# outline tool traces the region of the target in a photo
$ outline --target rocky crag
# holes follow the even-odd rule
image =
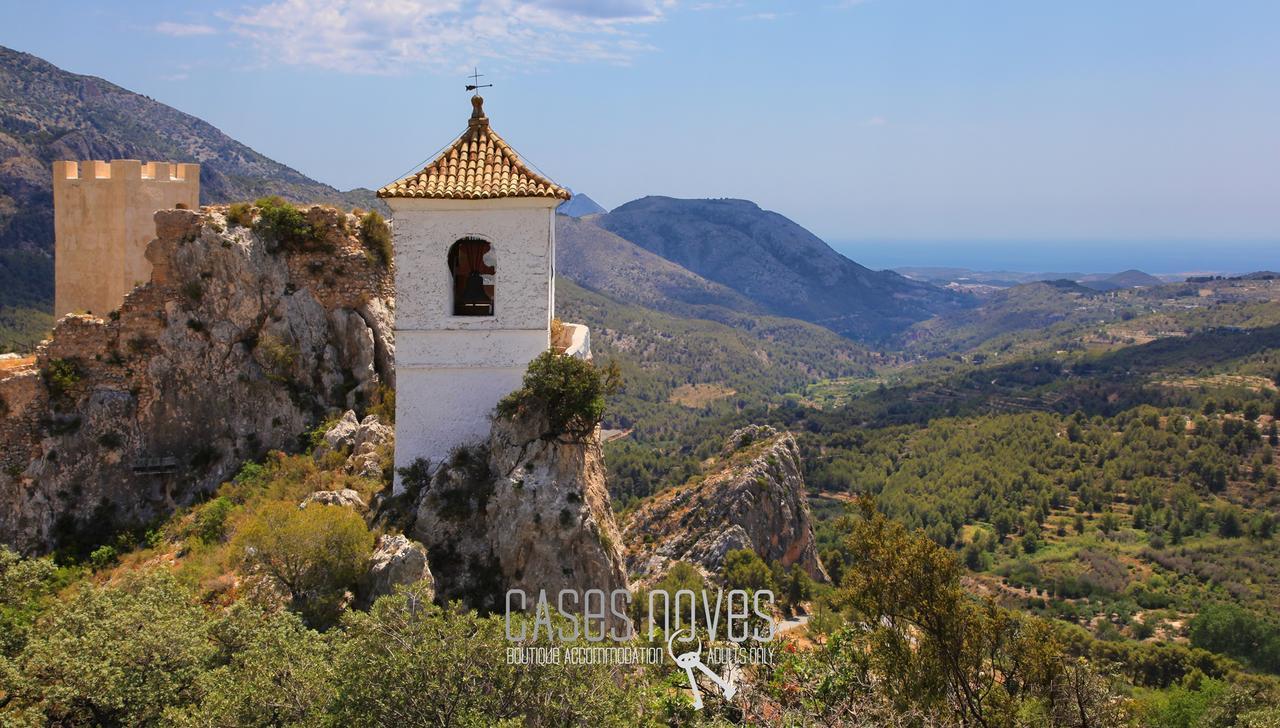
[[[626,589],[621,535],[610,505],[598,432],[577,440],[548,437],[546,419],[535,412],[512,419],[496,417],[486,446],[457,450],[450,461],[439,466],[429,478],[424,471],[406,479],[415,508],[409,533],[426,545],[437,592],[443,600],[460,599],[471,606],[486,611],[501,610],[506,590],[521,589],[533,600],[544,589],[552,600],[559,590]]]
[[[29,552],[88,542],[119,527],[143,524],[214,488],[242,464],[272,449],[296,449],[300,436],[326,415],[362,404],[392,373],[393,273],[361,245],[353,215],[315,206],[305,213],[313,240],[287,251],[248,228],[231,224],[224,208],[161,211],[156,214],[157,237],[146,250],[154,269],[151,282],[136,288],[108,318],[72,315],[60,320],[51,339],[40,346],[33,367],[5,372],[0,387],[0,540]]]
[[[624,526],[628,570],[635,581],[646,584],[662,577],[675,562],[689,562],[709,575],[718,574],[729,551],[750,548],[766,562],[780,561],[784,567],[797,565],[819,582],[828,578],[817,554],[798,448],[793,435],[765,426],[753,426],[737,430],[729,437],[717,462],[707,471],[682,486],[654,496],[633,513]]]

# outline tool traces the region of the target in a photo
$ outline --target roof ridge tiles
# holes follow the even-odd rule
[[[492,129],[483,113],[482,99],[477,96],[473,98],[473,114],[466,131],[421,170],[384,187],[376,192],[379,198],[490,199],[509,197],[541,197],[569,199],[569,191],[530,169],[513,149]]]

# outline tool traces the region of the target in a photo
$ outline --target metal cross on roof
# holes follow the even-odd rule
[[[473,92],[478,96],[478,89],[492,87],[493,84],[479,84],[479,79],[485,76],[478,73],[478,68],[473,67],[473,73],[468,77],[472,79],[472,83],[465,86],[465,90]]]

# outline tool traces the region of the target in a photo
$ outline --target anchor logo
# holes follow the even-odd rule
[[[667,651],[678,667],[685,670],[694,697],[693,706],[695,710],[700,710],[703,706],[702,695],[694,674],[694,669],[698,670],[719,687],[725,700],[731,700],[736,694],[737,688],[728,678],[729,673],[726,667],[726,677],[722,677],[714,672],[702,662],[701,657],[702,644],[699,638],[697,650],[684,652],[676,656],[672,648],[673,641],[681,634],[682,630],[677,630],[669,638],[667,644]],[[694,630],[691,626],[689,630],[690,638],[694,637]]]

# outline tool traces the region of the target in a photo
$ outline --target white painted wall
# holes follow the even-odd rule
[[[397,431],[395,461],[397,470],[422,457],[436,465],[457,445],[482,442],[488,437],[490,412],[502,397],[519,387],[528,362],[547,349],[554,296],[554,207],[558,200],[520,198],[476,201],[387,199],[392,209],[397,291],[396,334]],[[447,260],[449,249],[457,240],[470,237],[488,240],[495,257],[494,317],[453,316],[452,282]],[[396,492],[403,490],[397,474]]]

